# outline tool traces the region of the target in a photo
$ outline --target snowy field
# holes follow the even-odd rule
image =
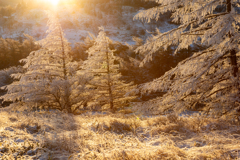
[[[139,115],[131,115],[122,113],[114,114],[107,113],[103,114],[92,114],[91,112],[73,116],[73,115],[55,111],[20,111],[18,107],[18,113],[14,113],[12,108],[1,109],[0,128],[0,159],[36,159],[41,160],[52,159],[57,160],[76,159],[122,159],[178,159],[240,159],[240,129],[235,122],[207,118],[203,118],[196,114],[185,117],[179,117],[174,115],[170,115],[166,117],[144,118]]]

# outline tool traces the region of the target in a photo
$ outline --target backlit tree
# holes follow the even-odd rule
[[[162,111],[174,110],[180,112],[186,109],[201,106],[204,112],[218,116],[229,115],[235,116],[239,115],[240,90],[239,85],[239,27],[240,17],[236,10],[240,0],[168,0],[155,0],[160,6],[139,12],[134,18],[149,21],[153,19],[158,20],[161,14],[169,11],[173,12],[172,16],[174,22],[180,23],[179,27],[164,33],[158,30],[156,34],[149,38],[146,43],[137,49],[138,52],[146,53],[145,59],[143,60],[142,65],[152,59],[152,54],[162,48],[166,48],[171,45],[178,45],[176,52],[182,49],[187,48],[192,44],[199,44],[204,46],[208,49],[201,51],[181,62],[176,67],[165,73],[165,75],[149,83],[145,84],[140,87],[140,91],[143,93],[155,91],[162,91],[167,93],[164,96],[148,102],[149,109],[156,109]]]
[[[96,39],[94,44],[88,51],[89,57],[88,55],[88,60],[84,61],[83,67],[88,75],[89,73],[93,78],[90,83],[95,90],[97,90],[96,94],[95,99],[106,104],[109,104],[110,110],[114,112],[118,108],[124,106],[126,102],[136,97],[126,95],[127,91],[128,91],[134,87],[132,83],[126,83],[120,79],[121,75],[119,72],[119,64],[117,64],[118,58],[114,54],[114,50],[109,49],[109,44],[111,40],[107,37],[102,26],[99,33],[99,34]]]
[[[8,90],[7,94],[2,97],[6,101],[18,101],[22,102],[27,103],[31,106],[40,105],[67,111],[68,112],[73,112],[83,104],[88,99],[89,95],[86,89],[87,78],[78,71],[79,67],[79,63],[73,62],[69,54],[70,48],[69,43],[65,37],[64,39],[64,33],[58,20],[55,14],[49,14],[49,21],[48,23],[49,29],[47,32],[48,34],[46,38],[38,42],[42,47],[41,49],[31,52],[27,58],[21,60],[21,62],[25,63],[24,67],[27,71],[26,73],[12,74],[13,77],[19,80],[7,86],[6,89]]]

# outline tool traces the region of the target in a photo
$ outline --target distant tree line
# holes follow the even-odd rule
[[[39,47],[35,42],[35,41],[32,36],[26,35],[23,41],[16,40],[12,39],[5,39],[1,38],[0,41],[0,69],[8,68],[8,67],[12,66],[16,66],[20,64],[19,60],[28,56],[30,52],[31,52],[38,49]]]
[[[113,3],[118,4],[124,6],[140,7],[149,8],[157,5],[158,4],[154,1],[137,0],[87,0],[89,1],[81,0],[75,0],[75,2],[81,4],[81,5],[84,4],[88,3],[95,4],[100,4]]]
[[[153,1],[137,0],[90,0],[86,1],[80,0],[75,0],[75,3],[79,5],[79,7],[84,7],[86,13],[88,13],[95,16],[100,16],[98,15],[102,13],[97,12],[97,8],[99,8],[101,12],[103,12],[109,14],[117,13],[121,14],[123,10],[122,9],[123,6],[130,6],[138,9],[142,7],[145,8],[149,8],[153,7],[157,5],[158,4]]]

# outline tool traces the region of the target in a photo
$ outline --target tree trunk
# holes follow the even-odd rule
[[[239,81],[238,70],[238,64],[237,60],[236,51],[237,50],[233,49],[229,51],[230,53],[230,57],[232,69],[232,74],[236,79],[237,77],[237,79],[233,87],[235,87],[238,91],[238,98],[240,94],[240,89],[238,79]],[[227,0],[227,12],[230,13],[232,9],[232,7],[231,0]],[[233,37],[232,36],[231,32],[230,34],[229,32],[229,38]],[[239,108],[238,107],[237,112],[240,110],[240,107],[237,105]],[[233,102],[234,103],[233,105],[237,104],[234,102]],[[238,118],[237,118],[238,120],[240,119]]]
[[[232,68],[232,73],[234,77],[237,77],[238,72],[237,61],[236,51],[235,50],[231,50],[230,53],[231,56],[230,56]]]
[[[108,83],[109,97],[110,103],[109,101],[110,107],[110,109],[113,113],[114,111],[113,96],[112,91],[112,87],[111,89],[112,85],[110,74],[109,58],[108,52],[109,51],[106,51],[107,63],[107,69],[108,79]]]
[[[237,77],[238,75],[238,70],[237,61],[236,50],[234,49],[233,48],[230,52],[230,57],[232,69],[232,73],[234,77]],[[231,0],[227,0],[227,11],[229,14],[232,10],[232,7]],[[232,36],[232,35],[230,32],[229,35],[230,39]],[[237,87],[239,88],[238,85]]]
[[[69,96],[70,98],[69,88],[68,84],[66,84],[68,79],[67,76],[66,61],[65,52],[63,38],[61,27],[59,25],[59,30],[61,39],[62,47],[62,57],[63,65],[62,63],[63,67],[63,72],[65,84],[66,85],[68,86],[65,86],[65,108],[67,109],[68,113],[71,113],[72,112],[70,102]]]

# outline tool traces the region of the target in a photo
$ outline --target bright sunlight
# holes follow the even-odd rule
[[[53,4],[55,7],[59,2],[59,0],[49,0],[49,2]]]
[[[50,0],[50,1],[53,5],[57,5],[59,1],[60,0]]]

